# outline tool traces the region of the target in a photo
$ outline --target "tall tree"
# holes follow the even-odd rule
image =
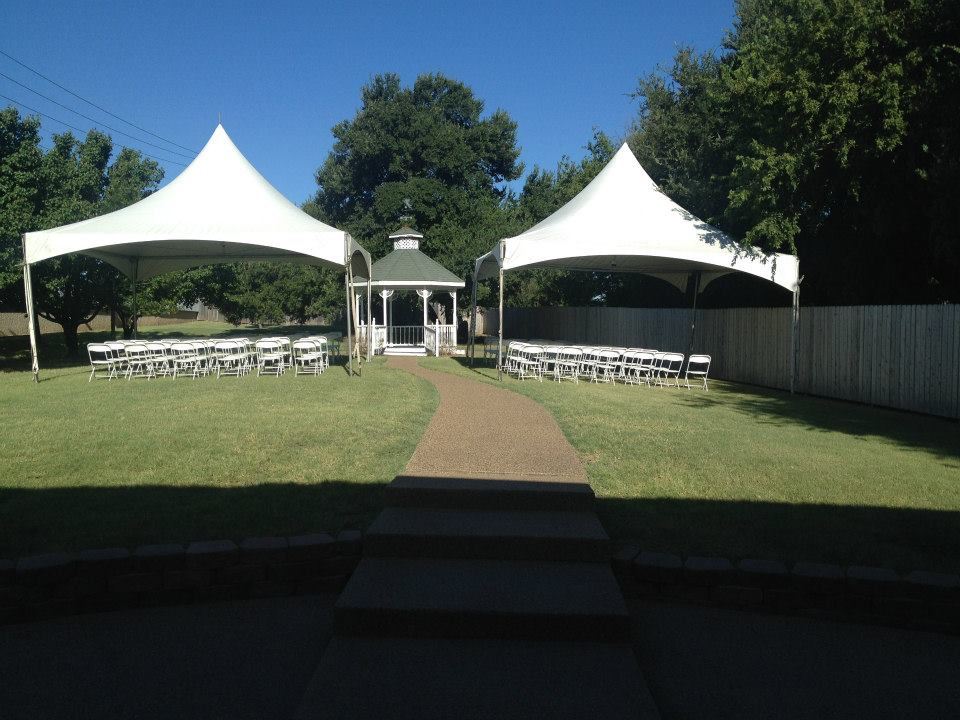
[[[136,151],[124,148],[110,163],[113,147],[111,138],[92,129],[82,141],[68,133],[53,136],[53,147],[45,154],[39,146],[39,121],[33,118],[21,118],[14,108],[0,111],[0,183],[8,184],[10,191],[0,194],[0,280],[6,300],[22,307],[23,297],[19,283],[20,237],[22,233],[80,221],[118,208],[142,198],[157,187],[164,173],[155,161],[144,158]],[[68,354],[78,353],[77,329],[112,303],[123,280],[114,268],[96,259],[81,255],[68,255],[47,260],[33,267],[34,293],[38,314],[62,326]]]
[[[641,113],[632,143],[656,180],[688,207],[750,243],[767,250],[798,251],[806,280],[805,297],[815,302],[903,302],[960,300],[960,249],[950,208],[960,176],[960,123],[952,105],[960,87],[960,4],[946,0],[739,0],[736,23],[719,55],[696,58],[688,51],[681,52],[671,72],[640,81]]]
[[[376,75],[361,91],[362,106],[353,119],[340,122],[332,129],[337,143],[315,177],[320,188],[310,208],[323,219],[347,230],[376,256],[389,252],[387,236],[395,228],[409,198],[415,225],[425,236],[422,249],[457,274],[468,277],[474,259],[497,239],[506,192],[502,183],[518,178],[522,172],[516,140],[516,123],[501,109],[484,117],[484,105],[466,85],[438,74],[419,75],[412,87],[403,87],[397,74]]]

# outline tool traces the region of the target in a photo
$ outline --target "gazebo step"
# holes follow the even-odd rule
[[[426,356],[426,349],[422,346],[388,346],[384,348],[383,354],[389,356]]]

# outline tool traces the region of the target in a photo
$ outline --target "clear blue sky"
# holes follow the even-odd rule
[[[628,97],[640,76],[669,64],[677,48],[687,44],[702,50],[716,49],[733,20],[733,0],[637,0],[633,2],[320,2],[38,2],[5,2],[0,13],[0,48],[80,95],[149,130],[189,148],[199,149],[215,128],[218,114],[238,147],[266,178],[297,204],[315,192],[314,173],[332,147],[331,126],[356,114],[361,86],[377,73],[397,72],[406,86],[423,72],[441,72],[468,84],[489,110],[504,108],[518,123],[518,138],[527,172],[535,165],[552,169],[564,153],[578,160],[595,127],[621,138],[636,115],[637,104]],[[163,144],[91,108],[0,55],[1,72],[95,119]],[[93,124],[0,77],[0,93],[86,130]],[[116,141],[154,153],[154,149],[110,132]],[[45,135],[65,128],[44,118]],[[183,168],[166,163],[168,181]]]

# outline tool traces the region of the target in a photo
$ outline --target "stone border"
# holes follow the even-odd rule
[[[629,544],[621,547],[611,561],[625,596],[687,602],[755,611],[800,615],[906,627],[960,635],[960,575],[916,570],[902,576],[888,568],[797,562],[789,570],[785,563],[773,560],[743,559],[735,563],[728,558],[691,556],[684,559],[674,554],[642,551],[639,545]]]
[[[15,560],[0,560],[0,625],[65,615],[161,605],[179,605],[235,599],[341,591],[361,558],[362,532],[346,529],[335,537],[324,532],[288,537],[245,538],[239,545],[228,539],[185,544],[142,545],[134,549],[110,548],[38,555]]]

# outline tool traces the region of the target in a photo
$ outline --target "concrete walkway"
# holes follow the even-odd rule
[[[529,399],[477,381],[419,367],[415,359],[391,358],[390,364],[431,381],[441,393],[439,406],[406,468],[387,488],[387,506],[365,534],[362,559],[335,607],[335,631],[295,717],[301,720],[350,717],[382,720],[483,719],[513,720],[552,719],[656,720],[660,717],[631,648],[629,614],[610,566],[610,540],[593,510],[594,496],[577,455],[545,408]]]
[[[550,481],[587,482],[587,477],[579,457],[547,410],[532,399],[488,384],[420,367],[416,358],[389,357],[388,366],[404,370],[431,382],[440,393],[440,404],[405,470],[406,475],[460,477],[495,477],[502,476],[527,480],[545,479]],[[473,433],[464,432],[472,427]]]

